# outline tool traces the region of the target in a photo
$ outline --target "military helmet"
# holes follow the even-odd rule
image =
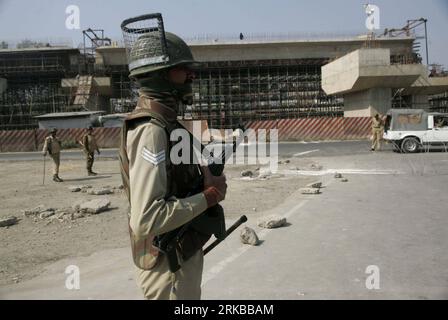
[[[130,74],[131,78],[147,73],[180,65],[188,65],[194,68],[200,64],[194,59],[190,49],[186,43],[179,37],[172,33],[164,32],[163,20],[160,13],[155,13],[125,20],[121,25],[122,29],[128,58]]]
[[[56,133],[57,131],[57,129],[55,128],[51,128],[49,132],[52,134],[52,133]]]

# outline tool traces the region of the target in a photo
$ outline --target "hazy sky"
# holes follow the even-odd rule
[[[146,13],[161,12],[164,18],[166,30],[187,37],[208,34],[237,35],[241,32],[248,34],[253,33],[324,33],[328,34],[339,33],[366,33],[365,22],[366,17],[363,6],[369,0],[345,0],[341,1],[319,0],[306,1],[300,0],[147,0],[40,0],[36,1],[14,0],[0,0],[0,40],[43,39],[49,38],[53,39],[62,38],[72,39],[75,46],[83,40],[81,30],[91,27],[105,29],[106,36],[115,39],[121,39],[120,24],[124,19]],[[423,17],[428,19],[429,58],[431,63],[442,63],[448,70],[448,0],[373,0],[369,2],[380,7],[380,29],[404,27],[407,19],[416,19]],[[80,30],[68,30],[65,26],[67,15],[65,11],[68,5],[77,5],[80,9]],[[422,55],[424,58],[424,43],[422,43]],[[423,34],[423,27],[418,30]]]

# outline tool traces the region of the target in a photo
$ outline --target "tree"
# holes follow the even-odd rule
[[[45,44],[40,42],[36,42],[28,39],[26,39],[17,44],[17,47],[18,49],[33,48],[45,47]]]

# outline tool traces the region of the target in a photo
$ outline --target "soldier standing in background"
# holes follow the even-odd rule
[[[161,14],[151,14],[126,20],[121,25],[123,31],[128,52],[130,75],[139,85],[139,98],[136,108],[125,121],[122,130],[120,153],[121,172],[125,189],[130,203],[129,228],[133,258],[137,269],[137,283],[141,288],[146,299],[200,299],[203,264],[203,246],[212,235],[222,229],[222,220],[207,217],[206,211],[215,208],[220,201],[224,200],[227,186],[225,176],[213,176],[207,167],[201,168],[204,179],[203,190],[193,191],[193,183],[201,174],[198,164],[189,163],[173,164],[170,158],[170,151],[175,142],[170,142],[170,134],[173,130],[183,128],[176,118],[181,111],[182,104],[192,104],[192,90],[191,83],[195,76],[191,68],[196,63],[188,46],[182,39],[171,33],[164,32]],[[183,226],[187,228],[177,243],[175,248],[181,269],[170,271],[170,257],[157,246],[162,236]],[[190,148],[192,144],[180,141]]]
[[[95,138],[93,135],[93,128],[90,126],[87,130],[86,134],[83,137],[81,145],[83,146],[83,149],[86,155],[86,165],[87,171],[89,176],[94,176],[98,174],[92,171],[92,167],[94,162],[94,156],[95,150],[99,156],[100,152]]]
[[[60,140],[56,137],[57,130],[54,128],[50,130],[50,135],[45,138],[45,141],[43,149],[43,156],[45,157],[48,153],[51,157],[53,160],[54,164],[53,177],[53,181],[58,182],[63,182],[63,181],[59,176],[60,154],[61,148],[61,144]]]
[[[373,137],[372,142],[371,151],[379,151],[381,147],[380,143],[383,135],[384,129],[384,123],[382,118],[379,114],[375,114],[375,115],[372,119],[372,135]]]

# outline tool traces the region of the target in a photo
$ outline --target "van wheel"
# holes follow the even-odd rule
[[[415,153],[419,151],[420,144],[418,140],[417,139],[412,137],[408,137],[403,140],[401,146],[402,151],[406,153]]]

